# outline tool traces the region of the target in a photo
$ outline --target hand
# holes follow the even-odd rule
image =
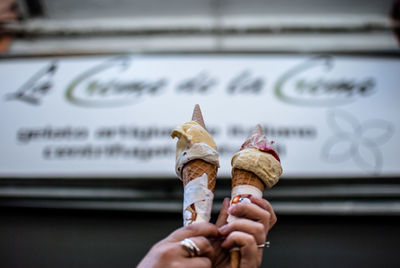
[[[240,267],[243,268],[258,267],[261,265],[263,250],[256,246],[265,243],[266,237],[269,231],[277,221],[276,216],[269,202],[261,198],[251,197],[252,203],[240,203],[229,207],[229,198],[225,199],[216,223],[220,233],[226,239],[216,241],[212,244],[216,252],[214,262],[215,267],[225,268],[230,267],[230,254],[229,250],[234,247],[240,247],[241,258]],[[227,224],[228,213],[240,218]]]
[[[17,14],[15,10],[15,0],[1,0],[0,3],[0,23],[3,22],[17,19]]]
[[[218,235],[218,231],[216,227],[209,223],[197,223],[181,228],[172,233],[167,237],[156,244],[152,248],[140,263],[137,268],[146,268],[150,267],[154,268],[183,267],[211,267],[214,256],[214,250],[208,239],[209,238],[216,238]],[[197,246],[200,250],[199,255],[191,258],[189,252],[179,243],[186,238],[190,238]]]

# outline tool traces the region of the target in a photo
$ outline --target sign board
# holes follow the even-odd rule
[[[220,165],[219,176],[229,177],[231,172],[230,159],[255,125],[259,123],[270,140],[274,140],[280,154],[285,178],[399,176],[400,115],[400,60],[387,58],[324,55],[320,56],[266,55],[151,55],[145,56],[127,55],[116,57],[95,57],[16,59],[0,61],[1,94],[0,99],[0,177],[52,177],[104,177],[111,178],[174,177],[175,140],[170,139],[169,132],[176,126],[190,120],[194,104],[200,104],[207,127],[215,139],[220,153]]]

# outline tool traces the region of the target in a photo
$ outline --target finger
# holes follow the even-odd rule
[[[234,231],[228,235],[221,245],[221,247],[229,249],[236,247],[248,247],[257,249],[257,245],[255,240],[253,236],[249,234],[242,232],[238,231]]]
[[[225,198],[222,204],[220,212],[215,225],[218,227],[223,226],[225,224],[226,224],[228,216],[228,211],[230,200],[229,198]]]
[[[277,217],[269,201],[265,200],[265,199],[253,196],[251,196],[250,199],[254,204],[256,204],[269,212],[271,216],[270,221],[270,228],[271,228],[275,225],[277,221]]]
[[[229,208],[228,212],[233,215],[240,218],[245,218],[251,220],[257,221],[263,224],[267,232],[270,228],[270,222],[271,214],[257,205],[250,203],[240,203],[234,205]]]
[[[195,223],[181,228],[172,233],[167,239],[171,241],[180,241],[184,239],[184,238],[198,236],[213,237],[217,237],[218,235],[218,230],[215,225],[205,222],[201,222],[203,223]]]
[[[221,245],[221,247],[229,248],[238,247],[240,248],[240,267],[243,268],[254,267],[258,267],[261,263],[262,251],[258,251],[258,248],[253,236],[246,233],[236,231],[231,233]]]
[[[206,257],[195,257],[191,258],[186,258],[180,261],[179,266],[180,267],[202,268],[207,267],[211,268],[212,267],[212,263],[210,259]]]
[[[3,0],[1,1],[0,2],[0,12],[6,11],[11,9],[13,5],[14,0]]]
[[[0,21],[15,20],[17,17],[16,13],[11,11],[1,14],[0,15]]]
[[[199,249],[198,256],[203,256],[213,260],[214,257],[214,250],[211,244],[208,239],[202,236],[198,236],[196,237],[190,237],[190,238],[198,248]]]
[[[245,219],[236,219],[236,220],[225,225],[219,228],[219,231],[222,236],[227,236],[231,233],[235,231],[238,231],[250,234],[254,237],[257,244],[262,244],[265,242],[266,236],[266,231],[264,225],[261,223]]]
[[[241,257],[239,266],[242,268],[259,267],[261,264],[263,252],[258,250],[257,245],[256,245],[252,243],[247,245],[240,248],[240,253]]]

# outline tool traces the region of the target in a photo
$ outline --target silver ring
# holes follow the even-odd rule
[[[267,241],[264,243],[256,246],[259,248],[269,248],[270,246],[270,241]],[[230,248],[230,252],[235,251],[239,251],[240,249],[240,247],[235,247],[231,249]]]
[[[180,243],[183,247],[189,253],[190,257],[194,257],[199,255],[200,251],[200,250],[196,244],[189,238],[185,238],[185,239],[180,242]]]
[[[269,248],[270,246],[270,241],[267,241],[264,243],[256,246],[259,248]]]

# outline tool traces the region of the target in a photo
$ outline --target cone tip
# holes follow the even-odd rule
[[[257,124],[256,126],[251,132],[248,137],[249,138],[253,136],[253,135],[262,136],[263,134],[262,128],[260,124]]]
[[[205,129],[206,129],[204,121],[201,110],[199,104],[196,104],[194,108],[192,117],[192,121],[194,121],[198,123]]]
[[[257,124],[255,128],[256,132],[261,135],[263,134],[263,132],[262,128],[260,124]]]

